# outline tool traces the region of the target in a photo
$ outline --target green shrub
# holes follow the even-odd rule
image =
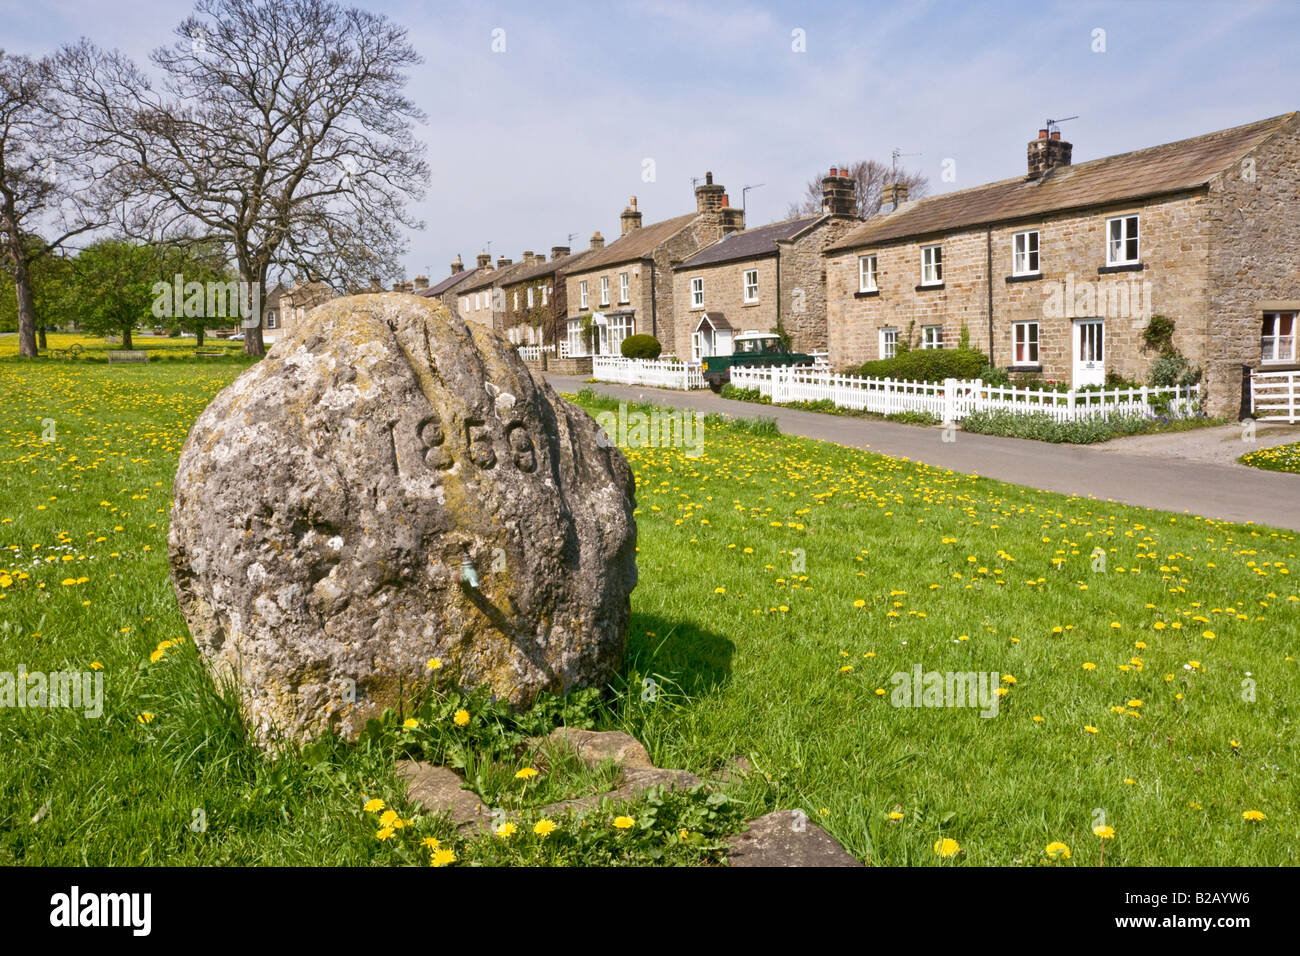
[[[1004,409],[972,414],[962,421],[963,430],[974,433],[1023,438],[1059,443],[1088,444],[1103,441],[1120,436],[1149,431],[1153,422],[1144,415],[1115,416],[1110,418],[1086,418],[1059,422],[1042,412],[1023,414]]]
[[[1174,321],[1166,316],[1158,314],[1152,316],[1142,334],[1145,347],[1158,351],[1163,355],[1169,355],[1175,353],[1172,340],[1175,327]]]
[[[621,352],[624,357],[635,359],[656,359],[660,356],[662,349],[660,342],[653,335],[643,334],[635,334],[624,339],[621,345]]]
[[[1201,368],[1192,366],[1180,352],[1162,354],[1152,362],[1150,373],[1150,384],[1157,387],[1188,386],[1196,384],[1201,380]]]
[[[987,366],[987,355],[979,350],[968,348],[951,349],[923,349],[906,351],[890,359],[870,361],[862,365],[855,373],[861,376],[868,377],[929,381],[936,382],[949,378],[964,379],[977,379]]]

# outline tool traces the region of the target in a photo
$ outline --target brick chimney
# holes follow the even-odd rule
[[[908,200],[909,188],[907,183],[903,182],[887,183],[882,188],[882,202],[879,212],[884,213],[891,212],[900,205]]]
[[[459,252],[451,264],[451,274],[454,275],[464,271],[464,265]]]
[[[551,261],[555,261],[569,255],[571,251],[569,246],[555,246],[551,248]]]
[[[1072,143],[1061,140],[1059,131],[1050,132],[1046,129],[1039,129],[1037,139],[1030,141],[1027,148],[1028,180],[1041,180],[1053,169],[1070,165],[1072,156]]]
[[[600,232],[596,231],[592,236],[590,242],[590,248],[593,250],[603,249],[604,245],[604,239]]]
[[[368,278],[370,285],[369,292],[376,293],[384,291],[380,278],[376,276],[372,276]]]
[[[491,258],[489,253],[481,252],[476,257],[477,268],[481,270],[490,269],[491,267]]]
[[[730,206],[729,195],[724,193],[721,200],[721,206],[716,210],[721,228],[724,235],[743,230],[745,226],[744,217],[744,211]]]
[[[503,256],[499,256],[496,265],[498,270],[503,268],[512,264],[512,259]]]
[[[637,208],[637,198],[633,195],[629,200],[629,205],[622,213],[620,218],[622,230],[621,235],[626,235],[630,232],[641,227],[642,223],[642,215]]]
[[[723,197],[726,193],[725,187],[721,185],[714,185],[711,170],[706,175],[704,183],[696,187],[697,212],[703,213],[721,208]]]
[[[848,175],[847,170],[839,167],[831,167],[828,175],[822,179],[822,213],[842,217],[857,217],[856,197],[856,181]]]
[[[414,290],[420,290],[427,289],[430,283],[428,277],[421,275],[417,275],[414,280]]]

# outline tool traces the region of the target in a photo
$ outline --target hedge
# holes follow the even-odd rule
[[[988,356],[983,352],[969,348],[950,349],[915,349],[904,352],[893,358],[865,362],[855,374],[865,377],[915,380],[937,382],[948,378],[963,379],[976,379],[984,372],[988,364]]]

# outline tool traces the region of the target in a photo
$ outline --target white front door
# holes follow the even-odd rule
[[[1104,321],[1100,319],[1082,319],[1074,321],[1073,340],[1073,386],[1077,388],[1092,385],[1102,385],[1105,381],[1104,358],[1105,354],[1104,331]]]

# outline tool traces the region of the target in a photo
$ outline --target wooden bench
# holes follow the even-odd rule
[[[148,364],[148,353],[141,350],[109,350],[107,354],[109,364]]]
[[[195,349],[193,353],[195,357],[203,358],[214,357],[221,357],[230,353],[226,351],[222,350],[199,350]]]

